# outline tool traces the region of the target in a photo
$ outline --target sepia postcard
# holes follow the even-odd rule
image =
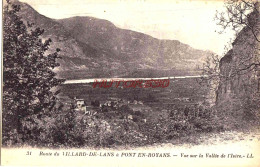
[[[74,166],[97,167],[192,167],[260,167],[260,1],[255,0],[52,0],[2,0],[1,80],[1,166]]]

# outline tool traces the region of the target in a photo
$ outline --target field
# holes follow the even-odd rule
[[[84,99],[89,105],[93,101],[97,100],[101,102],[101,104],[108,100],[117,99],[121,99],[126,100],[130,102],[137,101],[142,101],[144,105],[151,107],[155,110],[161,109],[170,109],[174,107],[189,105],[203,102],[206,98],[206,88],[200,85],[195,78],[186,78],[184,79],[171,79],[168,87],[164,88],[119,88],[114,87],[106,88],[97,88],[99,87],[93,88],[92,85],[94,83],[84,84],[66,84],[61,87],[61,98],[69,97],[71,98]]]
[[[206,109],[206,105],[205,101],[207,100],[206,88],[200,85],[195,78],[186,78],[184,79],[171,79],[168,87],[164,88],[124,88],[120,87],[100,88],[93,88],[92,83],[76,84],[66,84],[62,85],[61,90],[60,99],[64,102],[68,104],[74,103],[74,110],[68,109],[70,114],[67,114],[66,119],[71,119],[71,124],[66,123],[62,126],[70,126],[75,127],[70,132],[73,136],[73,142],[68,145],[81,146],[101,147],[136,146],[149,145],[155,143],[165,143],[169,142],[173,143],[185,136],[196,135],[201,132],[207,132],[218,131],[222,129],[212,121],[213,113]],[[78,101],[84,101],[84,109],[78,107]]]
[[[174,144],[199,144],[203,135],[217,134],[228,130],[232,130],[245,124],[238,119],[234,119],[234,114],[225,110],[219,112],[213,107],[209,107],[207,100],[208,96],[206,87],[199,84],[196,78],[170,79],[169,87],[162,88],[126,88],[113,86],[109,88],[93,88],[93,83],[69,84],[63,84],[60,88],[59,101],[57,110],[53,112],[43,115],[39,114],[29,115],[22,120],[25,132],[24,137],[27,140],[15,139],[15,143],[40,147],[79,148],[83,147],[100,148],[129,148],[169,143]],[[13,141],[6,137],[4,142],[13,144]],[[11,135],[17,136],[17,132],[13,131]],[[31,130],[34,133],[26,133]]]

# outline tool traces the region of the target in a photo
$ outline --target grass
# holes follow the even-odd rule
[[[197,144],[201,144],[201,137],[214,134],[221,134],[222,132],[235,130],[238,131],[251,129],[257,122],[259,126],[259,119],[257,119],[249,125],[250,117],[243,117],[243,109],[237,110],[236,106],[232,106],[228,103],[211,108],[205,103],[201,103],[206,101],[206,89],[197,83],[195,79],[180,79],[178,80],[171,80],[170,86],[166,88],[127,88],[123,89],[113,88],[93,88],[88,84],[80,84],[64,85],[61,87],[62,93],[60,97],[65,106],[63,108],[52,113],[48,116],[31,115],[23,119],[24,133],[22,134],[12,131],[4,135],[3,141],[4,145],[15,146],[27,145],[39,147],[74,147],[79,148],[83,147],[104,148],[140,147],[166,143],[178,144],[182,143]],[[81,111],[75,111],[75,102],[67,97],[75,98],[73,97],[82,98],[86,101],[88,106],[94,105],[98,101],[103,107],[93,107],[92,109],[96,110],[97,115],[88,115]],[[103,106],[107,101],[114,101],[119,106]],[[134,101],[143,103],[136,104]]]

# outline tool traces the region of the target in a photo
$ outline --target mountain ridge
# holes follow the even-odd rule
[[[198,73],[197,66],[201,66],[203,62],[212,52],[195,49],[186,44],[184,44],[177,40],[162,40],[143,33],[119,28],[109,21],[87,16],[78,16],[62,19],[52,19],[40,14],[28,4],[19,2],[15,2],[21,6],[20,16],[26,21],[28,21],[45,30],[43,37],[44,39],[51,38],[53,42],[51,47],[50,52],[57,48],[61,49],[60,54],[62,58],[59,62],[61,65],[59,68],[55,69],[61,77],[77,79],[83,78],[102,77],[107,76],[111,77],[120,76],[130,76],[134,73],[140,72],[139,77],[146,77],[149,72],[149,77],[167,75]]]

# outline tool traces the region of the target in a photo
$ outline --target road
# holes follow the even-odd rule
[[[196,75],[194,76],[175,76],[167,77],[151,78],[99,78],[87,79],[71,80],[67,80],[63,83],[66,84],[73,84],[88,83],[92,83],[96,81],[96,80],[99,81],[105,80],[110,81],[115,80],[113,81],[120,80],[128,81],[135,80],[151,80],[151,79],[155,80],[172,79],[179,79],[192,78],[196,78],[207,77],[203,75]]]

